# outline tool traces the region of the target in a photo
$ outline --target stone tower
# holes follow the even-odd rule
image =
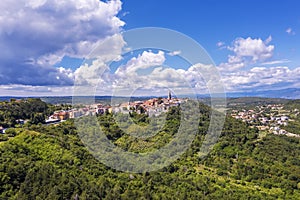
[[[168,96],[168,100],[171,100],[172,96],[171,95],[171,91],[169,89]]]

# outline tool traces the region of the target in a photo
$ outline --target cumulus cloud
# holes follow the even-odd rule
[[[77,0],[62,1],[56,0],[5,0],[1,2],[0,11],[0,47],[3,51],[0,55],[0,84],[47,85],[72,85],[73,81],[72,76],[72,72],[68,69],[57,69],[51,66],[58,62],[65,56],[80,58],[86,57],[95,46],[99,45],[107,37],[118,34],[121,28],[125,24],[117,16],[120,10],[122,4],[120,0],[116,0],[105,2],[94,0],[77,1]],[[111,44],[109,49],[117,50],[120,38],[116,36],[115,44]],[[105,55],[111,55],[107,49],[101,51],[107,51]],[[111,48],[116,46],[116,49]]]
[[[290,88],[297,87],[297,85],[300,81],[300,68],[290,69],[285,66],[279,66],[277,67],[254,67],[249,70],[245,71],[241,71],[228,73],[223,75],[223,81],[227,90],[229,91],[250,90],[255,90],[259,89],[263,90],[267,90],[271,88],[275,90],[276,89]]]
[[[145,57],[147,61],[147,65],[137,64],[140,62],[132,62],[140,59],[146,61],[140,56],[131,60],[124,66],[122,70],[117,70],[114,77],[115,81],[114,80],[113,88],[120,90],[124,89],[130,91],[137,88],[141,88],[144,90],[152,91],[161,90],[164,88],[170,88],[174,91],[178,91],[182,94],[203,93],[209,93],[208,88],[214,89],[214,91],[220,91],[222,84],[223,84],[217,75],[216,70],[213,65],[207,65],[199,63],[191,66],[186,69],[175,69],[164,65],[165,60],[163,56],[163,52],[159,51],[161,52],[156,53],[148,52],[144,52],[142,55],[146,53],[149,55]],[[144,73],[136,73],[142,69]],[[149,68],[143,67],[148,66]]]
[[[261,38],[255,39],[253,39],[249,37],[247,38],[238,38],[234,41],[232,46],[231,46],[227,48],[234,53],[233,55],[229,55],[228,57],[228,61],[219,65],[219,68],[224,71],[232,71],[240,69],[245,67],[248,63],[252,63],[253,64],[259,62],[264,61],[272,57],[273,55],[274,49],[274,45],[269,45],[270,41],[271,43],[272,38],[270,35],[264,42]]]
[[[262,61],[272,57],[274,49],[274,45],[269,45],[261,39],[253,39],[249,37],[245,39],[243,38],[239,38],[234,41],[234,43],[233,47],[228,48],[234,52],[236,57],[241,58],[249,57],[252,61],[256,62],[257,61]],[[267,42],[270,42],[270,39],[267,39]]]
[[[149,51],[145,51],[136,57],[131,58],[125,65],[119,67],[114,74],[114,80],[112,84],[113,88],[121,90],[131,88],[129,89],[136,88],[141,88],[148,89],[153,87],[153,80],[149,80],[150,75],[154,68],[161,67],[164,63],[166,59],[165,56],[165,52],[159,51],[156,53]]]
[[[98,87],[98,91],[101,91],[102,94],[110,94],[114,90],[125,90],[134,88],[139,87],[148,88],[149,84],[145,78],[146,74],[149,74],[149,68],[160,66],[163,64],[166,59],[164,51],[159,51],[158,53],[154,53],[150,51],[145,51],[138,56],[130,59],[125,65],[121,65],[115,72],[110,71],[109,64],[111,60],[103,59],[103,56],[98,57],[90,64],[86,63],[75,71],[75,84],[80,93],[93,93],[94,91],[88,88],[94,88]],[[103,55],[103,51],[99,54],[94,55]],[[140,74],[146,71],[147,73],[143,75]]]
[[[281,89],[289,87],[298,87],[300,80],[300,68],[291,69],[285,66],[269,67],[266,66],[262,67],[260,66],[245,70],[223,72],[221,81],[213,72],[214,67],[211,65],[207,65],[199,63],[191,66],[186,69],[176,69],[165,66],[166,58],[166,53],[162,51],[155,52],[145,51],[139,55],[128,60],[125,64],[120,66],[116,71],[110,71],[109,67],[102,59],[95,59],[92,63],[83,65],[74,72],[61,68],[57,69],[62,73],[69,77],[76,76],[77,95],[93,95],[97,94],[106,95],[115,95],[119,96],[126,95],[131,95],[137,88],[145,92],[143,94],[159,95],[167,90],[165,88],[170,88],[174,91],[180,91],[181,94],[191,94],[191,92],[204,93],[209,93],[208,88],[224,85],[227,91],[267,90],[268,89]],[[42,94],[70,94],[70,87],[60,88],[61,87],[31,86],[15,85],[10,88],[2,86],[2,90],[10,91],[10,94],[22,90],[28,94],[36,94],[35,92]],[[96,86],[97,91],[93,90]]]
[[[296,88],[299,86],[300,78],[300,68],[296,68],[292,69],[286,66],[282,66],[282,64],[291,62],[287,59],[277,60],[269,60],[272,58],[275,46],[269,44],[272,40],[271,35],[267,39],[263,40],[259,38],[255,39],[249,37],[247,38],[237,38],[230,47],[227,48],[234,54],[228,55],[227,62],[221,63],[217,68],[221,70],[222,80],[227,91],[267,90],[272,89]]]
[[[204,93],[209,93],[209,88],[214,88],[214,92],[222,89],[220,86],[224,85],[227,91],[254,90],[281,89],[284,87],[296,87],[300,80],[300,68],[292,69],[285,66],[281,66],[271,67],[258,65],[258,67],[248,68],[241,70],[223,72],[220,80],[213,66],[199,63],[191,66],[185,69],[176,69],[165,66],[166,58],[166,53],[162,51],[155,52],[149,51],[144,51],[139,55],[128,60],[125,64],[120,66],[115,72],[109,71],[109,67],[105,63],[98,60],[92,64],[83,66],[75,72],[78,73],[82,69],[82,80],[88,80],[87,86],[93,85],[94,86],[98,85],[98,91],[102,94],[129,95],[135,90],[139,88],[143,91],[148,91],[144,94],[153,94],[158,91],[165,91],[164,88],[171,88],[182,93],[189,93],[193,92]],[[228,58],[230,63],[239,63],[242,65],[246,65],[241,57],[233,56]],[[280,62],[274,62],[278,64]]]
[[[91,65],[85,64],[87,65],[82,66],[75,72],[76,80],[76,85],[79,85],[78,90],[82,94],[86,92],[95,92],[88,88],[97,87],[97,91],[103,94],[125,95],[131,94],[133,90],[140,89],[149,93],[153,94],[158,91],[161,91],[166,88],[172,88],[172,90],[176,90],[182,93],[189,93],[190,95],[192,89],[196,89],[203,92],[205,90],[207,93],[207,88],[202,76],[208,76],[204,72],[211,73],[211,66],[207,66],[202,64],[197,64],[192,66],[187,69],[176,69],[165,66],[166,57],[166,53],[162,51],[155,52],[149,51],[145,51],[135,57],[133,57],[124,64],[120,66],[115,72],[109,70],[109,67],[103,62],[99,60],[95,60]],[[214,80],[216,84],[216,79],[214,79]]]
[[[162,51],[157,52],[159,53],[154,53],[150,51],[144,51],[142,54],[137,57],[133,57],[126,65],[121,67],[116,71],[116,75],[122,76],[124,74],[134,74],[136,75],[138,70],[142,69],[146,69],[150,67],[158,66],[162,65],[165,61],[166,60],[165,55],[166,54]]]

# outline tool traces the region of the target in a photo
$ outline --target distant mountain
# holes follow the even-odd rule
[[[260,91],[242,92],[231,92],[227,93],[227,97],[259,97],[272,98],[276,98],[295,99],[300,99],[300,88],[290,88],[288,89],[274,90]]]
[[[226,93],[227,98],[249,97],[255,97],[272,98],[293,99],[300,99],[300,88],[288,88],[290,89],[273,90],[259,91],[237,92],[230,92]],[[72,101],[73,97],[71,96],[42,96],[40,97],[31,97],[34,98],[41,98],[41,100],[45,101],[45,102],[54,104],[67,103],[72,104]],[[95,96],[95,100],[97,103],[102,102],[106,102],[110,101],[112,97],[110,96]],[[0,101],[8,101],[11,99],[21,99],[32,98],[30,97],[24,97],[4,96],[0,96]],[[130,99],[131,101],[140,100],[145,100],[150,98],[154,98],[156,96],[142,96],[140,97],[131,97]],[[210,94],[199,94],[197,95],[198,99],[205,99],[210,98]],[[195,97],[194,93],[193,95],[177,95],[178,98],[182,98],[187,97],[193,98]],[[119,99],[120,101],[123,99],[129,99],[126,97],[114,97],[113,96],[114,100]],[[167,96],[163,96],[161,97],[165,97]]]

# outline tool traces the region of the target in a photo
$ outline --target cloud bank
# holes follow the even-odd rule
[[[1,50],[0,59],[0,84],[13,84],[37,86],[45,86],[49,85],[56,86],[69,86],[73,84],[72,72],[67,69],[58,69],[53,67],[53,64],[57,63],[65,56],[80,58],[86,57],[92,49],[107,37],[119,33],[121,28],[125,24],[117,16],[120,10],[122,4],[120,0],[116,0],[105,2],[94,0],[86,0],[82,1],[74,0],[63,1],[55,0],[5,0],[1,2],[0,11],[0,46]]]
[[[272,40],[271,36],[264,41],[260,38],[237,38],[233,43],[233,45],[227,48],[234,54],[229,55],[227,63],[221,63],[218,67],[221,72],[223,78],[223,82],[227,91],[248,91],[276,89],[293,88],[299,87],[300,77],[300,68],[291,69],[283,64],[290,62],[291,61],[285,59],[281,60],[270,61],[274,53],[275,46],[269,44]]]

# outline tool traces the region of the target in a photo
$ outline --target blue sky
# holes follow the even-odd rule
[[[116,88],[127,88],[133,86],[142,88],[142,94],[146,94],[152,90],[164,92],[168,88],[175,88],[179,91],[186,91],[180,83],[186,81],[200,92],[205,92],[205,85],[195,73],[205,67],[201,62],[190,67],[185,61],[180,60],[181,49],[173,55],[168,52],[162,52],[158,50],[147,50],[134,52],[128,57],[122,57],[122,50],[127,45],[121,33],[135,28],[152,27],[161,27],[177,31],[190,37],[200,44],[212,58],[221,77],[226,92],[242,92],[300,87],[300,4],[299,0],[273,1],[249,0],[189,0],[185,1],[157,0],[142,1],[138,0],[123,1],[119,0],[108,1],[90,0],[82,1],[70,0],[61,2],[48,0],[12,0],[2,2],[0,6],[0,46],[2,50],[0,57],[0,95],[6,96],[10,95],[17,96],[72,95],[74,83],[86,84],[89,86],[98,84],[97,95],[107,95]],[[82,63],[96,47],[98,55],[102,60],[86,63]],[[118,56],[119,70],[117,64],[111,66],[105,63]],[[140,79],[137,72],[145,69],[149,76]],[[113,68],[111,72],[102,72],[109,67]],[[185,76],[185,80],[180,79]]]

